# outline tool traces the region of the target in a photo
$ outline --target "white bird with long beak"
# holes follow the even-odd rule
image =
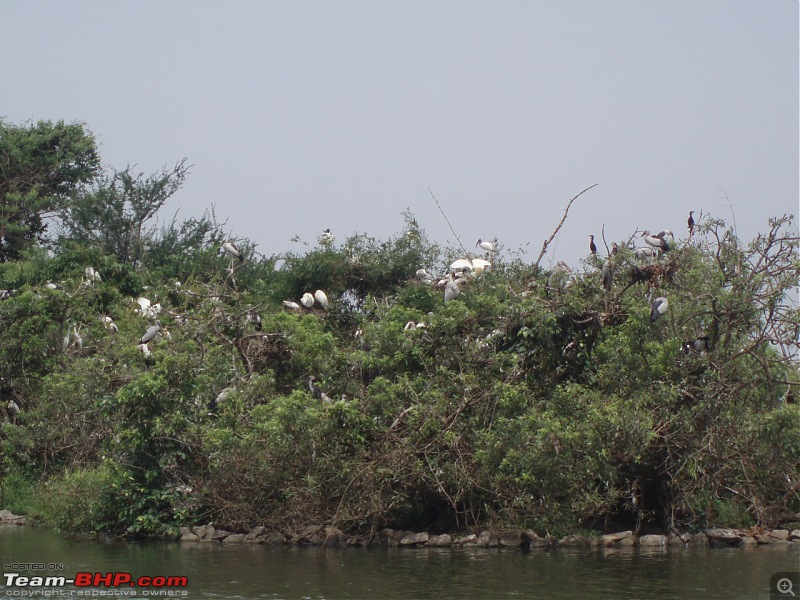
[[[477,239],[476,246],[479,247],[485,251],[491,253],[497,253],[497,244],[493,242],[489,241],[485,241],[481,239]]]

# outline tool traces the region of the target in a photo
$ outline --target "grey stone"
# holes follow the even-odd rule
[[[704,533],[698,533],[693,535],[688,542],[688,546],[695,548],[703,548],[709,546],[709,540],[708,536]]]
[[[425,546],[438,547],[447,547],[452,545],[453,541],[452,536],[446,534],[431,536]]]
[[[369,536],[352,536],[347,539],[347,545],[357,547],[365,546],[369,545]]]
[[[672,533],[667,537],[667,542],[670,547],[683,547],[687,542],[679,534]]]
[[[185,536],[183,535],[190,534],[195,535],[191,527],[187,526],[184,526],[179,528],[180,534],[180,536]]]
[[[203,539],[206,535],[210,528],[213,532],[213,526],[209,525],[203,525],[194,527],[194,534],[198,536],[199,538]]]
[[[200,538],[195,534],[190,531],[188,532],[183,534],[180,539],[181,542],[196,542],[200,541]]]
[[[400,540],[399,544],[402,546],[411,546],[423,544],[427,542],[431,538],[427,532],[422,532],[420,533],[412,533],[405,536]]]
[[[524,541],[523,532],[514,530],[516,531],[503,531],[498,534],[498,539],[500,547],[513,547],[518,548],[523,546]],[[526,541],[525,539],[525,545],[527,545]]]
[[[224,538],[222,541],[227,544],[232,543],[243,543],[245,539],[245,534],[231,534]]]
[[[602,541],[605,546],[611,546],[616,544],[625,539],[632,537],[633,532],[629,530],[621,532],[615,533],[602,536]]]
[[[665,535],[645,535],[639,537],[639,547],[666,547],[667,543],[667,539]]]
[[[758,545],[758,542],[755,537],[751,536],[746,536],[741,539],[740,545],[744,547],[754,547]]]
[[[558,540],[558,545],[568,547],[583,547],[589,545],[589,539],[588,537],[575,534],[570,534]]]
[[[770,532],[769,536],[776,539],[784,541],[788,541],[790,533],[788,530],[782,529],[777,529]]]
[[[800,540],[800,529],[795,529],[790,532],[789,536],[789,540],[794,541],[796,540]]]
[[[464,546],[465,545],[475,545],[478,539],[475,534],[470,534],[468,535],[459,537],[454,540],[454,545]]]
[[[637,537],[632,535],[622,539],[613,546],[617,547],[632,547],[636,546],[638,541]]]
[[[485,531],[481,532],[476,541],[476,546],[481,547],[498,547],[500,543],[500,539],[498,533],[490,530]]]
[[[223,530],[214,530],[210,537],[211,540],[217,541],[221,541],[232,534],[230,532]]]
[[[256,536],[258,536],[262,535],[266,533],[266,531],[265,527],[261,526],[256,526],[250,533]]]
[[[270,545],[284,545],[286,542],[286,537],[282,534],[277,532],[273,532],[266,535],[263,540],[262,543]]]
[[[718,528],[705,531],[706,534],[713,544],[728,546],[734,546],[739,544],[742,536],[735,530],[727,528]]]

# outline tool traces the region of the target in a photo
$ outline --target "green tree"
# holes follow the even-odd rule
[[[189,168],[184,159],[171,168],[164,167],[161,171],[147,176],[142,173],[135,173],[131,166],[98,179],[92,189],[82,190],[69,205],[64,206],[61,214],[64,230],[63,238],[100,248],[104,253],[115,257],[120,263],[136,265],[141,262],[156,232],[156,225],[149,225],[164,204],[183,184]]]
[[[71,196],[94,178],[99,169],[99,158],[94,138],[82,124],[42,121],[30,126],[14,126],[0,121],[0,261],[18,260],[26,248],[42,240],[47,228],[46,219],[53,216],[67,204]]]

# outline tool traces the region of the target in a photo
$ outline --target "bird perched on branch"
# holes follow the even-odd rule
[[[233,258],[238,259],[240,263],[244,261],[243,255],[238,248],[234,243],[226,240],[222,244],[219,253],[222,254],[226,254]]]
[[[698,354],[708,350],[710,350],[710,340],[709,336],[700,336],[694,340],[685,342],[682,344],[682,348],[685,354],[693,353]]]
[[[695,211],[690,211],[689,214],[687,222],[688,228],[690,235],[693,233],[695,222],[693,218],[693,212]]]
[[[166,332],[166,328],[163,327],[160,321],[156,321],[156,324],[148,328],[144,335],[139,339],[139,344],[146,344],[155,339],[162,331],[162,329]]]
[[[489,253],[497,253],[497,244],[493,242],[489,241],[485,241],[481,239],[477,239],[476,245],[485,251]]]
[[[591,234],[589,235],[590,241],[589,248],[592,255],[596,255],[597,251],[597,249],[596,245],[594,241],[594,236],[595,235]]]
[[[651,323],[656,321],[667,312],[668,308],[668,301],[666,297],[657,297],[651,304],[651,308],[650,319]]]
[[[7,410],[9,418],[12,423],[16,424],[16,420],[20,413],[20,409],[18,404],[12,399],[9,399],[7,406]]]
[[[659,250],[656,248],[648,246],[637,248],[634,252],[635,257],[639,260],[643,261],[649,259],[655,258],[659,256]]]
[[[615,266],[612,260],[610,258],[604,262],[601,272],[601,279],[603,287],[606,292],[610,292],[612,288],[614,275]]]
[[[332,399],[326,394],[321,389],[318,385],[315,384],[316,379],[313,375],[309,377],[307,383],[308,388],[313,398],[319,400],[323,401],[325,403],[333,403]]]
[[[445,284],[444,295],[444,302],[447,303],[453,300],[457,299],[460,294],[460,289],[457,283],[453,279],[451,274],[449,274]]]
[[[645,243],[652,247],[664,252],[668,252],[670,247],[666,240],[663,238],[668,234],[672,234],[668,230],[664,230],[657,235],[651,235],[650,230],[645,230],[641,235],[644,239]]]
[[[213,411],[217,409],[220,403],[224,402],[226,399],[235,389],[234,387],[227,387],[222,390],[219,393],[208,405],[208,409]]]

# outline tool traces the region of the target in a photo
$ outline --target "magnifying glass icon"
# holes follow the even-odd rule
[[[793,591],[793,584],[791,580],[787,578],[782,578],[777,581],[776,587],[780,594],[789,594],[793,597],[796,597],[796,595]]]

